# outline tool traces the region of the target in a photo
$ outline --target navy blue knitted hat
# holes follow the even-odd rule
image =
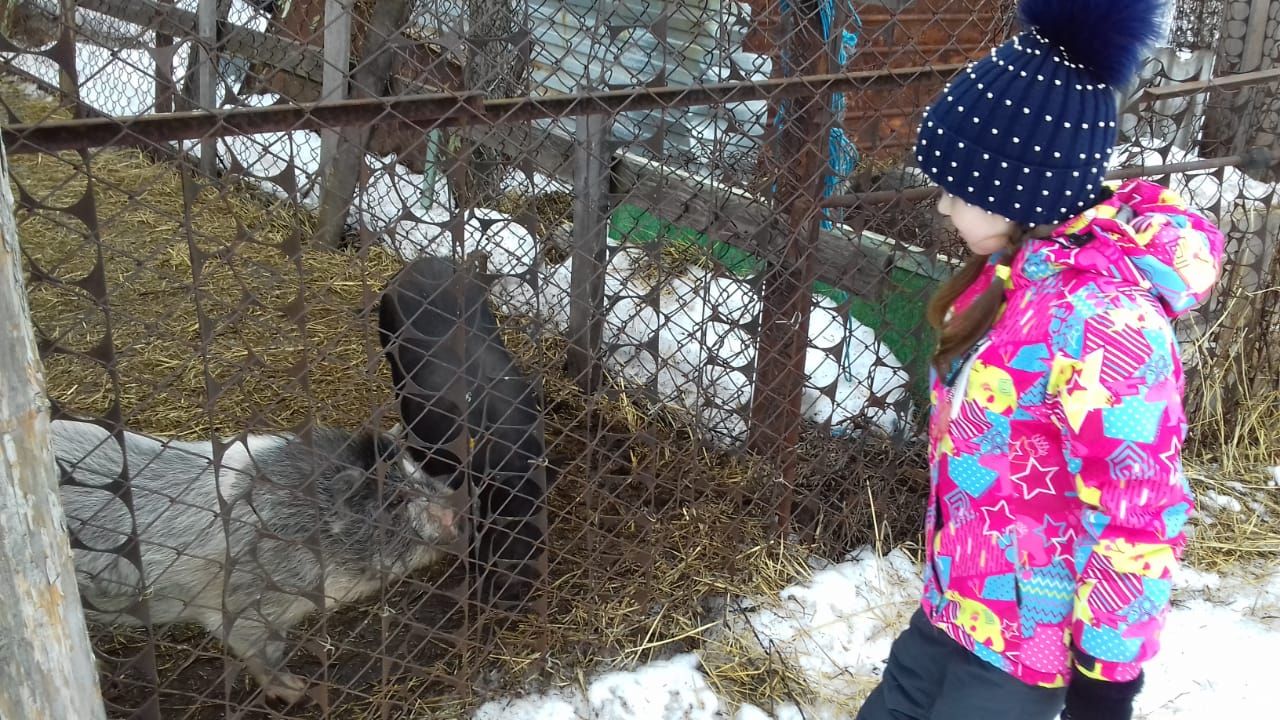
[[[1166,0],[1019,0],[1018,15],[1025,30],[961,71],[926,111],[917,133],[916,159],[921,170],[946,191],[967,202],[1024,225],[1058,224],[1095,203],[1100,193],[1105,170],[1117,137],[1117,89],[1137,74],[1145,47],[1158,39]]]

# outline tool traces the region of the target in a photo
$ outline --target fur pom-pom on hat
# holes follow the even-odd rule
[[[920,169],[937,184],[959,199],[1028,226],[1060,223],[1098,202],[1106,167],[1118,136],[1117,86],[1128,82],[1138,70],[1147,47],[1159,37],[1168,0],[1020,0],[1017,11],[1026,29],[961,71],[926,111],[917,133],[915,158]]]
[[[1159,41],[1169,0],[1021,0],[1017,8],[1018,18],[1025,27],[1034,29],[1050,43],[1060,48],[1068,58],[1082,66],[1100,82],[1118,87],[1128,82],[1140,69],[1145,48]]]

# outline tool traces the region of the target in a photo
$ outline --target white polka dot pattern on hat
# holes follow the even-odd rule
[[[1115,136],[1115,97],[1109,88],[1094,83],[1077,64],[1062,59],[1060,51],[1032,33],[1024,33],[993,49],[978,61],[969,63],[926,111],[923,124],[928,130],[917,138],[917,158],[922,164],[928,150],[948,172],[940,176],[931,166],[922,168],[931,179],[962,200],[1022,224],[1055,223],[1068,219],[1072,206],[1083,205],[1096,197]],[[1014,109],[1012,113],[991,107]]]

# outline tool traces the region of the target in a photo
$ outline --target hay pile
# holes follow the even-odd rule
[[[108,301],[105,314],[83,290],[51,283],[32,283],[30,301],[39,334],[71,352],[92,352],[109,328],[116,355],[117,390],[105,368],[81,355],[57,355],[48,361],[49,383],[62,403],[79,412],[103,415],[116,397],[130,425],[159,435],[206,436],[211,432],[230,436],[246,428],[291,427],[312,415],[322,423],[350,424],[353,419],[368,420],[386,404],[388,378],[378,363],[377,337],[361,313],[398,261],[378,250],[357,254],[298,252],[311,219],[283,208],[268,209],[246,192],[201,190],[191,211],[192,233],[183,230],[181,181],[136,151],[118,151],[95,157],[94,174]],[[66,217],[43,211],[22,218],[20,230],[28,258],[44,272],[64,281],[75,281],[94,267],[95,247],[65,227]],[[54,202],[69,200],[83,190],[83,181],[62,182],[76,167],[44,159],[38,168],[15,162],[15,173],[27,191],[41,198],[53,187]],[[193,281],[193,257],[199,258],[198,279]],[[140,188],[127,194],[114,188]]]
[[[1280,391],[1249,398],[1235,407],[1229,422],[1220,416],[1210,416],[1192,424],[1186,460],[1187,476],[1198,496],[1199,510],[1208,516],[1193,523],[1193,538],[1188,547],[1188,559],[1199,568],[1214,571],[1257,561],[1274,562],[1280,559],[1280,488],[1266,468],[1280,465]]]
[[[593,672],[696,648],[708,649],[710,680],[727,696],[759,703],[804,692],[791,669],[756,648],[708,648],[708,630],[718,624],[717,601],[734,595],[770,596],[805,574],[812,545],[779,541],[770,531],[776,499],[775,471],[764,463],[706,450],[683,412],[645,404],[616,389],[588,398],[563,376],[564,340],[537,330],[527,318],[503,318],[507,343],[527,370],[542,377],[546,393],[548,450],[561,475],[549,499],[551,530],[547,620],[512,623],[483,646],[446,592],[455,576],[410,579],[365,605],[310,620],[294,639],[306,639],[289,667],[327,686],[328,717],[460,717],[488,696],[516,692],[522,680],[534,677],[544,685],[579,683]],[[135,150],[95,152],[87,174],[77,155],[10,157],[15,185],[43,203],[62,206],[77,201],[92,182],[100,235],[95,241],[71,215],[53,210],[18,211],[20,238],[31,264],[53,280],[30,279],[30,303],[38,334],[67,350],[46,361],[50,395],[69,412],[103,416],[117,403],[129,428],[166,437],[230,435],[254,428],[291,428],[312,421],[348,427],[394,423],[389,380],[367,309],[400,261],[379,248],[334,253],[306,246],[315,218],[242,187],[201,187]],[[919,477],[901,475],[887,454],[851,459],[861,449],[826,440],[804,449],[796,513],[828,539],[833,555],[859,543],[907,538],[918,527]],[[159,689],[164,717],[213,718],[251,703],[244,717],[270,717],[251,682],[225,661],[217,642],[192,628],[172,628],[158,635],[154,681],[140,668],[103,677],[108,706],[131,713]],[[103,657],[127,661],[147,645],[143,632],[115,630],[95,637]],[[93,268],[100,251],[109,299],[106,314],[75,283]],[[48,114],[51,104],[25,98],[5,83],[0,92],[19,117]],[[92,360],[108,327],[114,362]],[[292,708],[290,717],[320,717],[318,708]],[[681,255],[664,259],[673,265],[696,261]]]
[[[1220,308],[1206,329],[1184,353],[1190,365],[1186,399],[1191,424],[1184,456],[1188,478],[1197,493],[1202,517],[1194,522],[1188,553],[1191,561],[1203,569],[1220,570],[1239,563],[1276,562],[1280,557],[1280,485],[1266,468],[1280,466],[1280,352],[1280,322],[1273,292],[1252,292],[1248,275],[1230,267],[1231,257],[1215,292]],[[1273,260],[1269,268],[1260,268],[1264,276],[1280,282],[1280,260]]]

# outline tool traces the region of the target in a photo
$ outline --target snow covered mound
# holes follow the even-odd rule
[[[472,717],[476,720],[576,720],[583,718],[618,720],[654,720],[660,718],[670,718],[682,720],[714,720],[724,717],[722,702],[699,671],[697,655],[682,654],[667,660],[650,663],[633,671],[604,673],[591,682],[584,697],[579,691],[568,691],[520,699],[494,701],[481,707]]]

